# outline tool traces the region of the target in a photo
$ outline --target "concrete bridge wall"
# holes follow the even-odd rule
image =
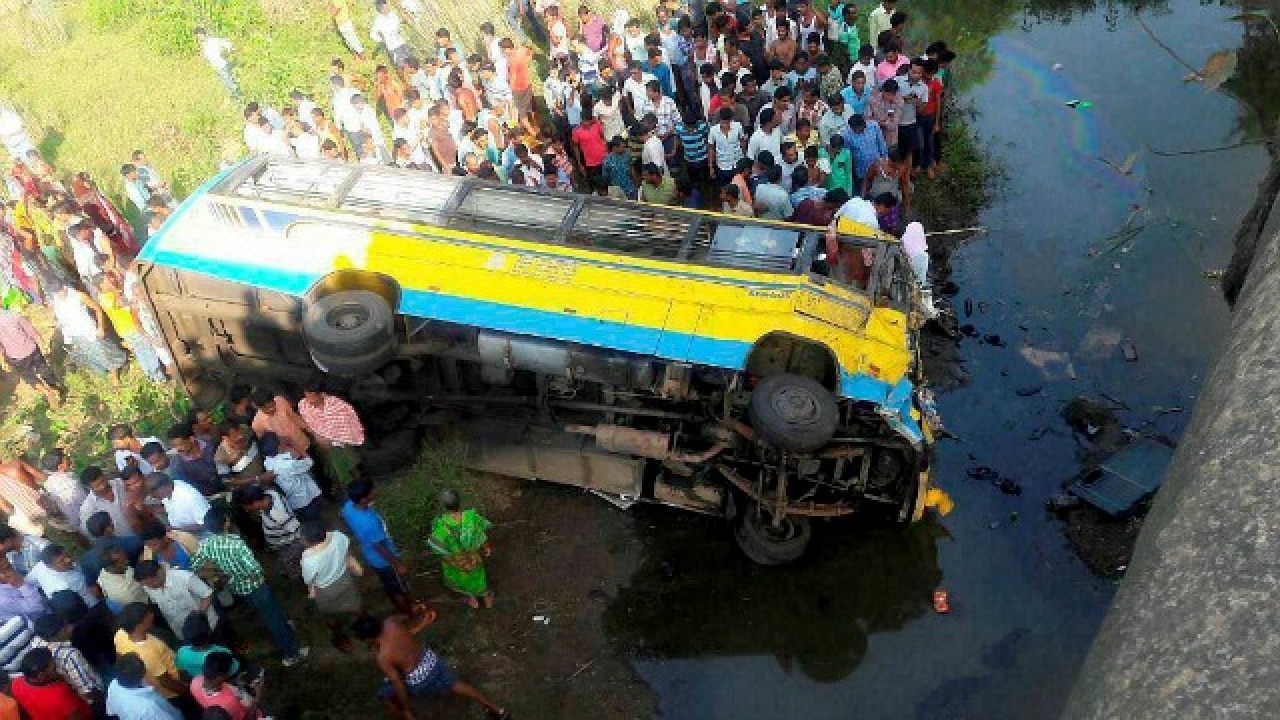
[[[1280,718],[1280,236],[1263,236],[1236,307],[1230,339],[1202,391],[1190,425],[1144,527],[1128,571],[1069,700],[1066,719],[1158,718],[1162,720],[1190,720],[1196,718]]]

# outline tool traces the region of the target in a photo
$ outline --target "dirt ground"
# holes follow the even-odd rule
[[[604,636],[601,614],[638,565],[640,544],[633,534],[633,518],[591,496],[557,487],[488,476],[476,479],[471,497],[485,498],[481,509],[495,524],[490,535],[495,550],[488,569],[497,600],[492,610],[470,610],[440,584],[437,565],[418,552],[411,567],[413,589],[440,611],[437,623],[423,634],[424,640],[441,652],[459,675],[521,718],[610,719],[650,718],[654,715],[655,698],[633,674],[627,662],[610,650]],[[332,648],[321,623],[305,620],[307,609],[298,593],[286,593],[290,614],[313,649],[310,661],[291,671],[269,661],[268,709],[280,718],[342,718],[382,716],[374,692],[381,677],[364,646],[347,656]],[[424,718],[480,718],[483,713],[461,700],[450,698],[420,702],[418,716]],[[385,612],[388,607],[375,581],[367,577],[360,583],[365,598],[375,611]],[[244,617],[239,627],[256,628],[251,618]],[[414,477],[401,477],[390,482],[414,484]],[[385,495],[400,494],[387,486]]]

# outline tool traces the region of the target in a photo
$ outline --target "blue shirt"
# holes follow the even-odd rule
[[[116,679],[109,684],[106,701],[106,712],[110,715],[131,720],[182,720],[182,715],[169,701],[164,698],[152,687],[146,684],[137,688],[130,688],[123,685]]]
[[[631,172],[631,159],[629,154],[620,155],[612,152],[606,157],[602,167],[602,172],[609,186],[618,186],[628,198],[634,196],[636,191]]]
[[[644,67],[646,72],[650,73],[659,81],[663,94],[669,97],[675,98],[675,91],[673,78],[669,66],[663,64],[660,62],[651,68],[647,62]]]
[[[684,158],[688,163],[698,165],[705,164],[708,159],[707,141],[708,131],[708,124],[704,121],[699,121],[691,126],[681,123],[676,124],[675,131],[679,138],[683,149]]]
[[[878,123],[869,120],[865,129],[862,133],[854,133],[851,128],[846,128],[842,134],[847,147],[853,156],[854,162],[855,175],[858,179],[865,177],[870,167],[877,159],[888,156],[888,147]]]
[[[864,92],[860,95],[856,94],[851,86],[847,86],[840,92],[847,106],[856,114],[866,115],[866,109],[872,94],[872,87],[871,83],[867,83],[864,87]]]
[[[399,557],[399,552],[389,534],[384,520],[377,512],[370,508],[361,508],[348,499],[342,510],[343,519],[360,545],[362,554],[367,564],[376,569],[385,569],[391,566],[377,549],[380,544],[387,548],[395,557]]]

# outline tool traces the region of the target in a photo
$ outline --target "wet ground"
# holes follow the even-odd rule
[[[1207,272],[1225,266],[1232,234],[1265,169],[1266,155],[1258,146],[1210,154],[1164,157],[1154,154],[1233,144],[1243,113],[1233,98],[1182,80],[1188,70],[1157,45],[1126,9],[1109,5],[1073,12],[1057,3],[1050,23],[1014,16],[986,44],[990,55],[971,66],[981,77],[965,92],[977,110],[976,129],[1006,173],[992,204],[980,217],[990,233],[958,247],[951,259],[957,312],[982,336],[999,335],[1000,345],[961,340],[962,384],[939,397],[940,410],[957,439],[941,443],[936,478],[958,502],[952,515],[902,534],[891,530],[827,531],[814,555],[793,568],[765,571],[737,558],[722,527],[656,510],[639,515],[646,547],[639,572],[605,611],[606,627],[656,695],[663,718],[875,717],[880,718],[1020,718],[1057,716],[1114,591],[1114,579],[1093,574],[1068,540],[1062,521],[1042,511],[1043,503],[1079,468],[1080,448],[1059,413],[1066,402],[1079,394],[1113,398],[1124,425],[1148,434],[1178,437],[1189,418],[1198,386],[1227,327],[1228,312]],[[1214,51],[1238,47],[1243,33],[1231,9],[1181,0],[1142,14],[1152,33],[1196,67]],[[1021,495],[1008,495],[965,472],[982,464],[1020,482]],[[950,591],[952,613],[935,615],[929,601],[935,587]],[[1101,529],[1121,541],[1132,532],[1119,526]],[[1094,564],[1122,563],[1102,553]],[[1125,360],[1126,344],[1138,358]]]

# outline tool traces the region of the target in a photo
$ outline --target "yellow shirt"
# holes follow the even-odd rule
[[[115,292],[104,292],[99,294],[98,301],[100,306],[109,319],[117,334],[123,338],[133,334],[139,330],[131,309],[127,305],[121,304],[119,294]]]
[[[122,628],[114,635],[114,644],[118,656],[130,653],[136,653],[143,662],[146,668],[148,682],[165,698],[172,698],[178,695],[159,683],[158,679],[167,674],[174,678],[180,677],[175,662],[175,654],[163,641],[153,635],[148,635],[146,639],[140,642],[134,642]]]

